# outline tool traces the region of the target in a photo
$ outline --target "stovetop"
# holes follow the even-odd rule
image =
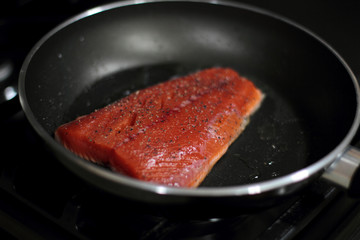
[[[279,205],[261,212],[221,219],[178,219],[146,211],[129,202],[98,189],[84,182],[61,165],[45,147],[30,126],[21,110],[16,93],[16,82],[21,64],[27,53],[37,40],[53,27],[70,16],[89,8],[109,1],[94,0],[90,1],[74,0],[52,1],[30,0],[19,0],[15,1],[4,1],[5,6],[0,12],[0,88],[4,95],[0,104],[1,110],[0,124],[2,153],[0,164],[0,239],[158,239],[162,240],[173,239],[357,239],[360,235],[360,206],[358,200],[349,198],[342,190],[321,180],[315,181],[306,191]],[[243,1],[244,2],[267,9],[294,20],[316,33],[337,50],[347,62],[357,77],[360,77],[360,6],[357,1],[271,1]],[[358,145],[360,139],[358,135],[353,141]]]

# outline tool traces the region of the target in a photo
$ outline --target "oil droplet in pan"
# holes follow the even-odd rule
[[[251,174],[249,177],[250,180],[255,181],[253,180],[258,180],[260,178],[260,174],[258,173],[253,173],[255,174]]]
[[[248,178],[251,182],[255,182],[260,180],[261,178],[261,174],[257,167],[254,165],[250,164],[250,162],[242,158],[241,154],[238,153],[234,153],[233,156],[237,158],[239,160],[248,168],[249,172]],[[255,161],[250,161],[253,162]]]

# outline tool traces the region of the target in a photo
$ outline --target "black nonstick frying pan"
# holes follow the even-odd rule
[[[315,35],[302,27],[274,14],[243,4],[224,1],[125,1],[102,6],[87,11],[68,20],[51,31],[36,44],[27,57],[21,70],[19,82],[20,102],[31,124],[60,161],[79,176],[96,186],[112,193],[141,203],[184,210],[190,206],[198,212],[211,212],[212,216],[241,211],[250,211],[275,204],[284,198],[298,192],[315,179],[320,177],[330,180],[351,189],[360,157],[358,151],[349,145],[359,126],[359,89],[356,79],[343,59],[329,46]],[[266,95],[261,108],[256,112],[247,128],[213,169],[199,188],[193,189],[166,187],[133,179],[77,157],[57,143],[53,136],[55,129],[61,124],[106,105],[134,91],[171,78],[213,66],[230,67],[254,82]]]

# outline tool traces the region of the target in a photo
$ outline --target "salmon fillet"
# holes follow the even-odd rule
[[[167,81],[135,92],[107,106],[59,127],[55,133],[55,138],[68,149],[81,157],[91,161],[109,166],[116,171],[120,172],[137,179],[175,187],[197,187],[228,148],[244,129],[250,116],[259,106],[263,97],[262,92],[254,86],[252,82],[238,75],[234,70],[227,68],[210,68],[192,74]]]

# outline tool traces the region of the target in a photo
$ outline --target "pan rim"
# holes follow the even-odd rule
[[[350,143],[357,131],[360,121],[359,105],[360,101],[360,92],[358,83],[354,74],[348,65],[336,50],[313,32],[287,18],[274,13],[270,11],[246,4],[227,0],[222,1],[212,0],[127,0],[129,1],[116,2],[99,6],[85,11],[65,21],[54,28],[36,43],[27,56],[21,68],[19,76],[19,99],[26,116],[30,123],[43,140],[52,148],[59,152],[72,162],[64,165],[76,165],[91,174],[95,174],[99,177],[115,185],[119,184],[156,194],[165,195],[195,197],[227,197],[253,195],[269,192],[288,186],[307,179],[325,170],[337,157],[343,153]],[[357,106],[354,120],[348,132],[342,141],[330,152],[325,156],[308,166],[287,175],[264,181],[249,184],[234,186],[211,187],[185,188],[170,187],[142,181],[107,170],[95,165],[76,156],[62,146],[51,136],[45,130],[37,120],[31,109],[27,99],[25,85],[27,69],[33,57],[41,46],[53,35],[62,29],[73,23],[96,14],[101,13],[117,8],[133,5],[153,3],[176,3],[174,2],[198,3],[228,6],[242,9],[271,17],[300,30],[311,37],[315,39],[323,45],[336,57],[346,70],[353,83],[356,96]],[[113,193],[117,191],[114,186]],[[61,160],[62,164],[65,161]]]

